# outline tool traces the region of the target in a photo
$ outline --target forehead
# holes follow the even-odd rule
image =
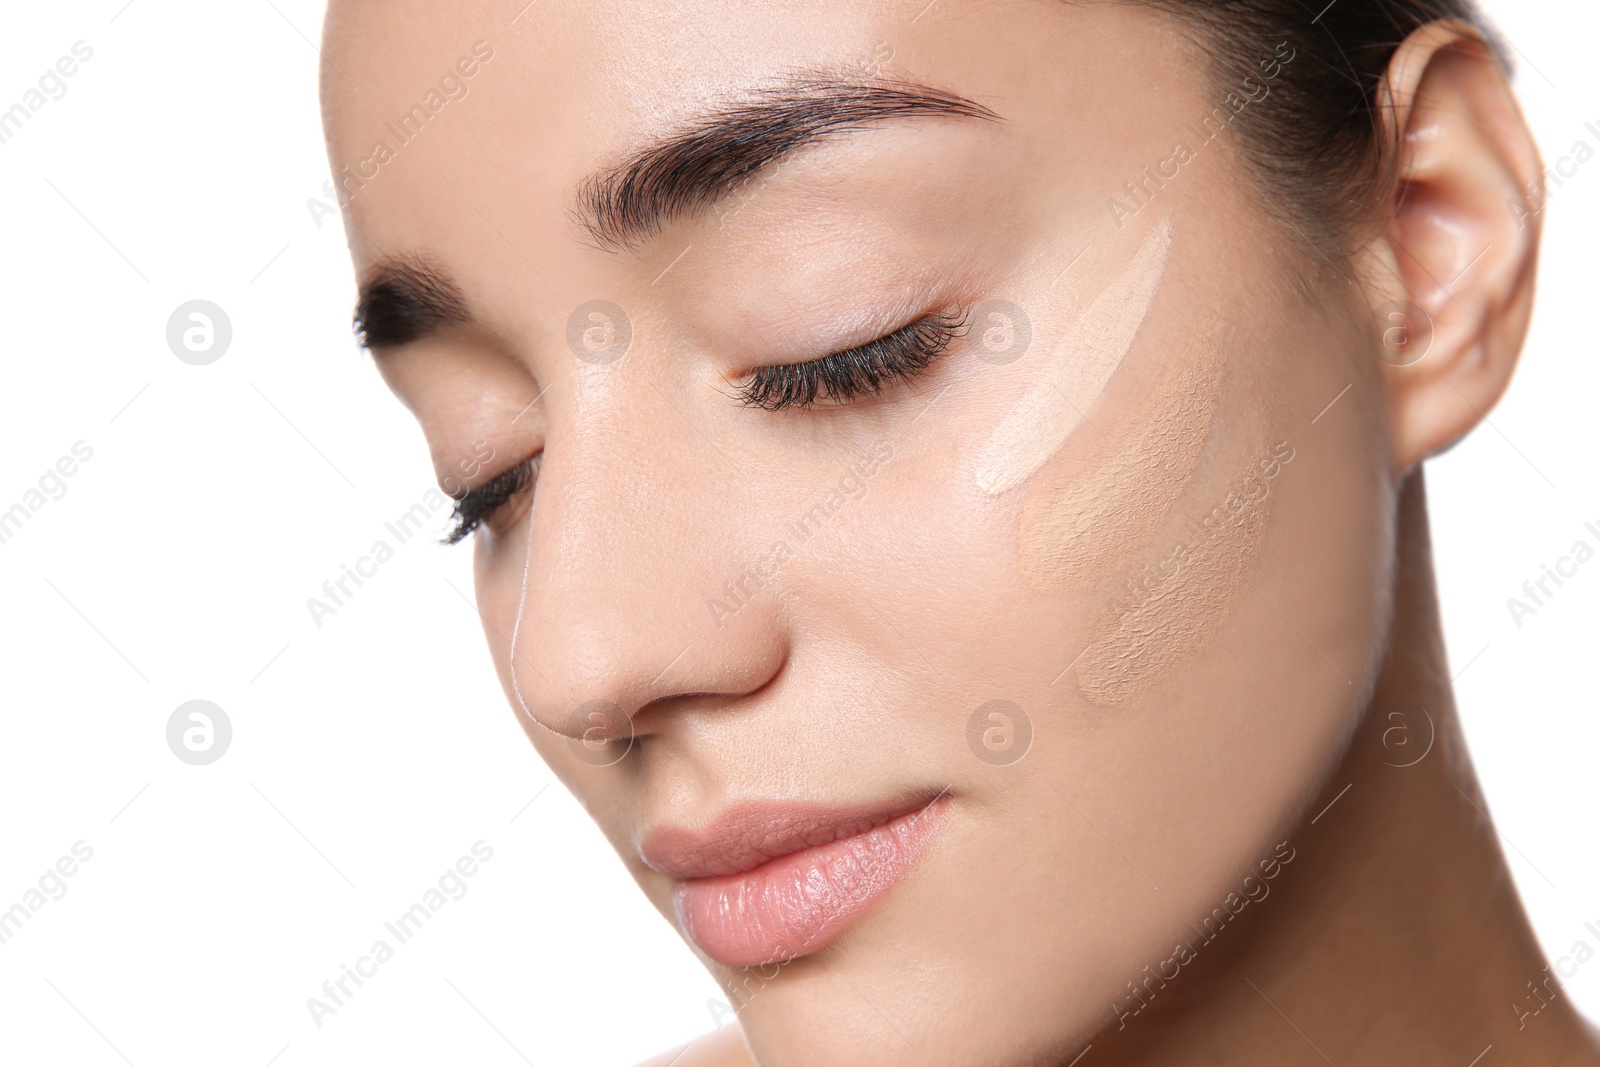
[[[775,3],[723,0],[668,4],[629,0],[501,0],[444,4],[419,0],[333,0],[327,19],[323,86],[325,119],[333,167],[349,196],[359,262],[373,246],[402,240],[392,229],[410,213],[408,238],[416,239],[414,206],[454,198],[464,210],[498,224],[483,202],[517,201],[517,226],[532,222],[530,204],[565,212],[583,178],[602,165],[719,102],[735,99],[796,70],[855,70],[867,77],[890,71],[960,93],[1002,111],[1010,125],[1027,131],[1029,103],[1067,132],[1074,116],[1104,114],[1135,72],[1100,28],[1125,16],[1097,10],[1094,23],[1057,0],[975,3],[971,0]],[[1109,29],[1132,48],[1126,25]]]

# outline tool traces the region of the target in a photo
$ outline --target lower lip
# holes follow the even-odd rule
[[[729,967],[759,966],[814,953],[835,941],[879,900],[907,876],[944,821],[948,804],[939,800],[918,811],[901,816],[866,833],[785,855],[740,874],[684,881],[675,892],[675,908],[686,935],[710,958]]]

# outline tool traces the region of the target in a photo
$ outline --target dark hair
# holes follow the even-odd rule
[[[1507,66],[1500,40],[1470,0],[1123,0],[1169,13],[1196,30],[1194,44],[1207,56],[1219,97],[1263,86],[1263,59],[1274,59],[1274,49],[1286,41],[1294,56],[1270,83],[1270,101],[1244,107],[1233,120],[1241,135],[1240,150],[1260,179],[1268,212],[1289,221],[1324,255],[1339,259],[1355,229],[1372,218],[1377,200],[1394,181],[1394,143],[1382,140],[1377,89],[1398,46],[1415,30],[1435,20],[1456,20],[1476,28],[1497,60]],[[1323,257],[1304,249],[1316,261]]]

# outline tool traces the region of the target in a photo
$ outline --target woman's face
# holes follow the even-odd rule
[[[1235,115],[1277,105],[1272,88],[1293,50],[1261,40],[1255,78],[1229,94],[1210,83],[1178,26],[1144,9],[1040,2],[768,3],[539,0],[532,4],[339,3],[329,15],[328,131],[360,278],[384,283],[367,306],[378,368],[422,424],[443,487],[478,489],[535,456],[536,484],[513,495],[474,535],[478,601],[501,682],[530,739],[609,837],[646,894],[739,1000],[745,1029],[763,1064],[1028,1062],[1071,1055],[1134,1002],[1128,983],[1189,963],[1174,948],[1231,895],[1253,895],[1354,727],[1383,650],[1395,475],[1367,306],[1241,165]],[[792,366],[858,348],[823,371]]]

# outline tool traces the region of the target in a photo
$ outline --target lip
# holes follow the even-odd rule
[[[649,833],[639,851],[647,865],[678,880],[672,901],[686,936],[713,960],[734,967],[760,966],[816,952],[837,939],[909,873],[944,821],[949,803],[942,792],[847,808],[752,802],[726,810],[699,831],[668,827]]]

